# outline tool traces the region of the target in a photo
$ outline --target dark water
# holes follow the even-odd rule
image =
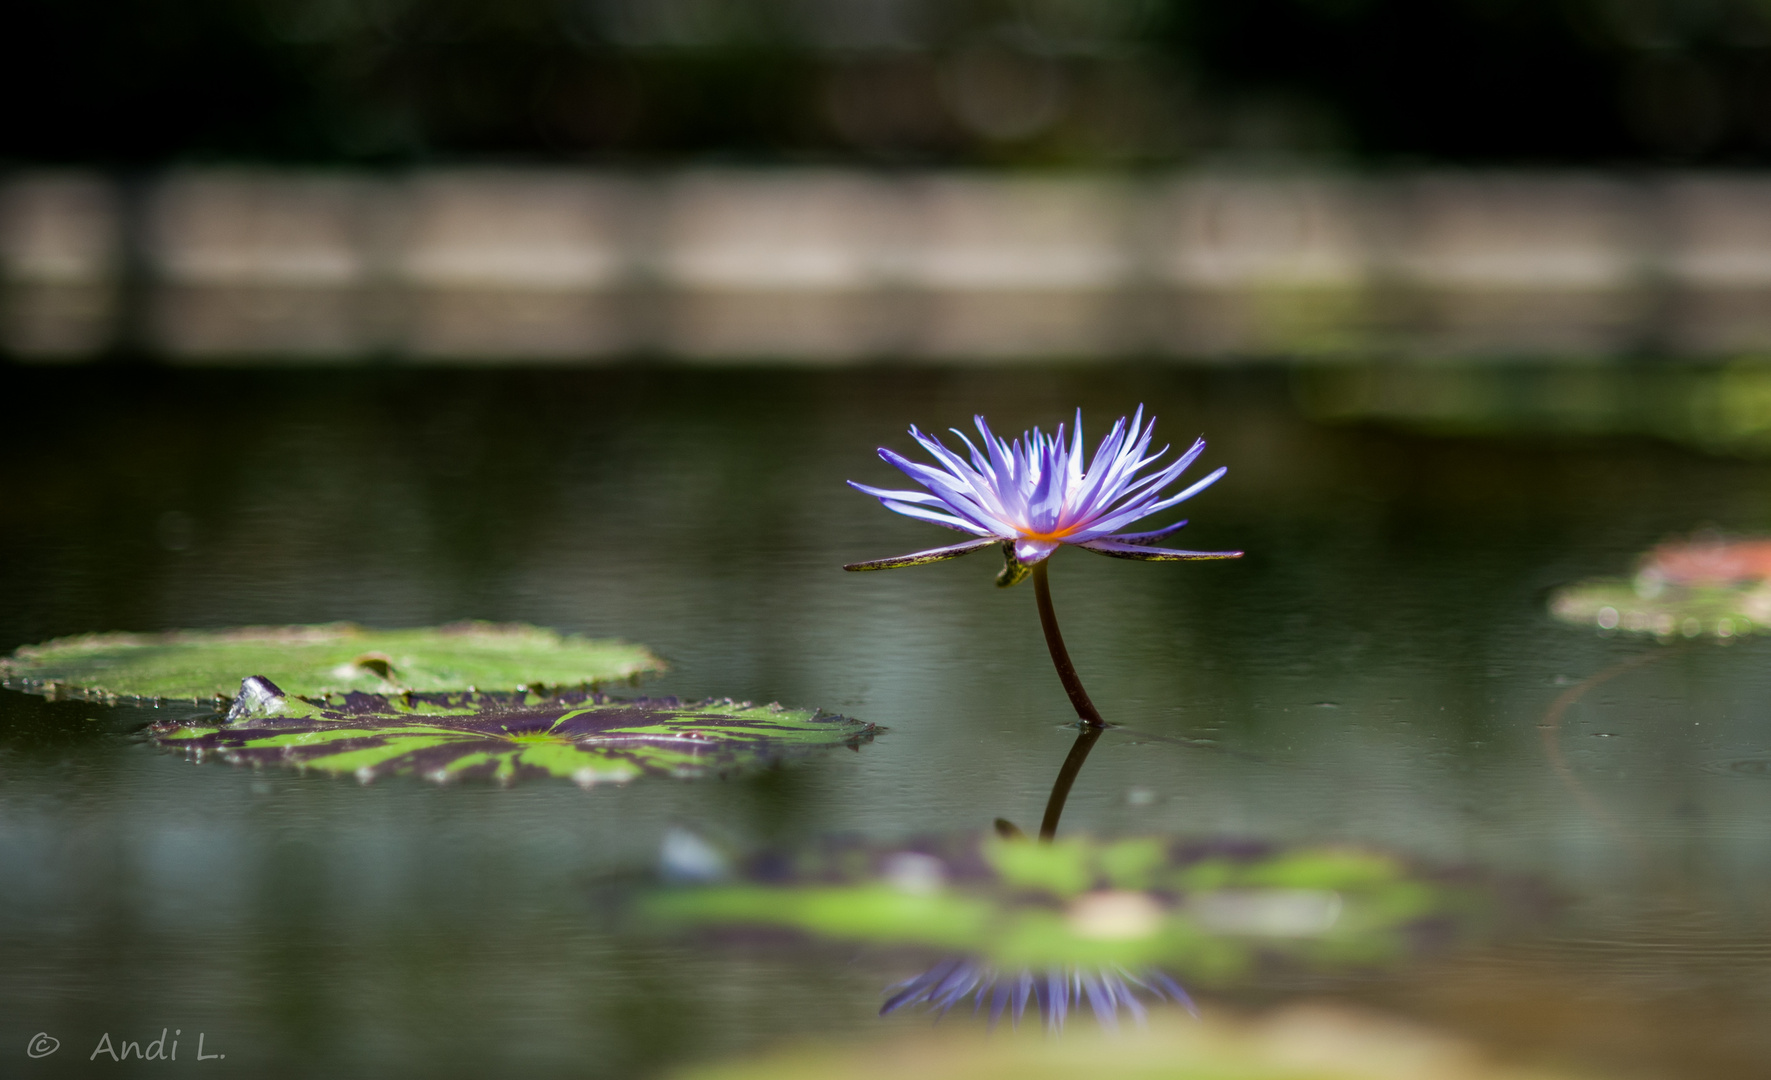
[[[1081,404],[1095,429],[1144,401],[1176,442],[1204,432],[1228,477],[1192,503],[1187,547],[1248,549],[1240,563],[1140,564],[1060,551],[1053,584],[1076,663],[1105,715],[1142,733],[1212,741],[1214,750],[1110,731],[1076,784],[1064,829],[1358,842],[1538,881],[1565,904],[1542,930],[1364,980],[1249,987],[1237,1005],[1327,993],[1388,1007],[1510,1047],[1639,1075],[1757,1078],[1771,1069],[1771,642],[1672,646],[1563,628],[1545,615],[1546,590],[1589,575],[1622,573],[1645,546],[1698,525],[1771,532],[1771,461],[1703,452],[1645,436],[1535,426],[1458,434],[1311,411],[1307,374],[1126,366],[1025,371],[199,371],[0,368],[0,650],[70,632],[339,620],[396,627],[478,616],[646,642],[674,665],[650,690],[818,705],[890,726],[875,744],[751,779],[590,789],[355,782],[191,764],[131,737],[153,712],[0,694],[0,1075],[129,1073],[88,1055],[103,1033],[139,1040],[179,1030],[181,1071],[204,1032],[207,1073],[249,1076],[641,1076],[806,1034],[878,1031],[881,986],[905,973],[879,958],[686,944],[635,932],[608,898],[652,865],[664,830],[687,825],[739,850],[848,831],[886,839],[1011,819],[1032,826],[1075,731],[1040,637],[1030,588],[993,590],[994,555],[890,573],[846,576],[837,565],[945,542],[939,530],[891,515],[841,482],[895,478],[871,450],[987,412],[998,431],[1057,421]],[[1580,681],[1648,651],[1657,655],[1580,697],[1545,744],[1545,712]],[[39,1030],[63,1040],[57,1055],[30,1061],[22,1049]]]

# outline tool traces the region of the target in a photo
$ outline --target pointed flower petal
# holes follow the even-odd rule
[[[1170,534],[1187,525],[1188,521],[1184,519],[1173,524],[1157,530],[1137,533],[1124,533],[1100,537],[1099,539],[1121,543],[1145,545]]]
[[[852,481],[845,481],[849,486],[875,498],[906,502],[927,506],[945,506],[946,504],[936,496],[925,491],[921,492],[880,488]]]
[[[988,530],[960,518],[921,507],[882,498],[882,505],[898,513],[960,531],[996,538]]]

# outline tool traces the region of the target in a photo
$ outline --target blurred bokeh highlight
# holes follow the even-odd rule
[[[1771,348],[1771,178],[1757,174],[1771,149],[1771,8],[1755,0],[1379,0],[1210,4],[1190,0],[310,0],[25,0],[6,17],[0,81],[21,106],[0,123],[0,347],[17,358],[589,360],[629,356],[830,362],[901,358],[955,361],[1143,355],[1163,357],[1736,355]]]
[[[656,173],[527,167],[461,167],[378,173],[180,168],[133,187],[92,173],[23,173],[0,188],[0,252],[8,279],[3,340],[18,357],[82,359],[124,349],[175,358],[576,360],[653,354],[694,359],[835,362],[902,357],[962,362],[1101,356],[1231,357],[1736,355],[1771,349],[1771,177],[1441,171],[1370,177],[1323,173],[988,174],[935,171],[695,168]]]

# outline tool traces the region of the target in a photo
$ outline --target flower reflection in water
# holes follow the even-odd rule
[[[643,914],[665,926],[724,932],[786,931],[806,941],[923,957],[924,972],[889,989],[884,1012],[920,1008],[943,1014],[960,1007],[1018,1021],[1032,1008],[1053,1028],[1079,1011],[1110,1023],[1160,1002],[1189,1003],[1177,983],[1192,991],[1265,984],[1296,974],[1318,980],[1390,968],[1511,917],[1513,904],[1470,873],[1421,867],[1379,851],[1328,846],[1281,847],[1248,841],[1154,836],[1101,839],[1082,834],[1050,843],[995,834],[956,833],[889,845],[838,837],[788,853],[763,852],[735,861],[713,881],[702,875],[649,894]]]
[[[889,997],[880,1010],[881,1016],[925,1004],[939,1016],[971,998],[976,1013],[988,1006],[992,1026],[1006,1015],[1018,1026],[1030,1004],[1036,1008],[1048,1030],[1060,1030],[1070,1013],[1087,1005],[1099,1023],[1115,1028],[1122,1007],[1141,1024],[1148,1016],[1139,992],[1161,1001],[1173,1001],[1198,1015],[1191,998],[1177,982],[1156,968],[1136,972],[1120,967],[1052,967],[1039,972],[1030,970],[1005,971],[973,958],[955,957],[944,960],[925,972],[887,988]]]
[[[1215,989],[1294,971],[1325,975],[1385,968],[1490,922],[1496,898],[1479,878],[1417,866],[1385,852],[1328,845],[1289,847],[1231,838],[1055,836],[1067,793],[1103,729],[1084,726],[1054,786],[1038,841],[1001,818],[990,833],[960,832],[881,844],[858,837],[830,837],[792,852],[762,852],[729,861],[690,836],[677,836],[665,844],[664,867],[675,884],[649,895],[643,911],[661,924],[714,930],[786,930],[812,941],[839,942],[940,959],[924,972],[887,988],[881,1015],[921,1008],[941,1016],[967,1003],[995,1024],[1006,1015],[1017,1026],[1031,1008],[1054,1032],[1075,1014],[1091,1014],[1103,1026],[1117,1026],[1122,1011],[1141,1024],[1151,1004],[1194,1005],[1178,981]]]

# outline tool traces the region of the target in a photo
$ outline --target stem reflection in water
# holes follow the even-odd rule
[[[1054,837],[1070,790],[1093,746],[1105,730],[1105,726],[1085,723],[1067,756],[1055,781],[1045,809],[1039,834],[1042,842],[1050,842]]]

